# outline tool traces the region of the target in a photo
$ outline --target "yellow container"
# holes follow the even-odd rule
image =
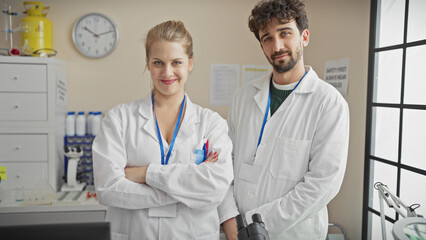
[[[40,2],[26,1],[22,4],[24,4],[25,12],[28,16],[22,18],[21,21],[22,32],[21,33],[21,43],[23,48],[22,51],[24,55],[41,56],[45,55],[49,55],[53,51],[53,43],[52,24],[50,20],[46,18],[47,13],[50,7],[43,7],[43,4]]]

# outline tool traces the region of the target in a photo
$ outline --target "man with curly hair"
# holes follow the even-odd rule
[[[249,27],[259,41],[262,51],[273,68],[272,73],[266,77],[255,81],[237,90],[234,96],[228,117],[229,134],[233,142],[234,172],[234,183],[220,208],[223,222],[222,227],[228,239],[236,238],[236,227],[235,219],[229,217],[239,211],[250,224],[253,214],[257,213],[261,215],[271,239],[312,239],[325,240],[328,228],[328,219],[327,204],[337,195],[343,180],[347,159],[349,136],[349,112],[347,103],[337,90],[319,78],[311,66],[304,65],[303,51],[309,42],[308,22],[303,3],[298,0],[271,0],[258,3],[253,9],[249,18]]]

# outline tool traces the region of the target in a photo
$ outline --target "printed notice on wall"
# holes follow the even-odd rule
[[[248,84],[249,83],[256,79],[266,76],[271,72],[270,66],[268,65],[243,65],[242,70],[242,85]]]
[[[341,93],[343,97],[347,96],[348,81],[349,71],[349,59],[347,58],[343,59],[331,61],[327,61],[325,65],[325,73],[324,80],[332,85]]]
[[[56,105],[59,106],[66,107],[67,105],[68,100],[67,99],[67,84],[60,75],[57,75],[56,78]]]
[[[233,94],[238,87],[240,74],[240,65],[236,64],[211,64],[210,83],[210,105],[220,105],[227,106],[231,104]]]

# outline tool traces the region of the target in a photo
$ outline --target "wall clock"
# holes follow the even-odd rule
[[[105,15],[98,13],[90,13],[83,16],[75,23],[72,34],[73,42],[78,51],[85,56],[92,58],[101,58],[106,56],[110,54],[116,47],[119,39],[119,35],[117,27],[113,21]]]

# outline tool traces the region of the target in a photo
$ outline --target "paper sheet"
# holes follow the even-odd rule
[[[242,85],[245,85],[256,79],[263,77],[267,75],[271,72],[271,67],[268,65],[243,65],[242,70]]]
[[[236,64],[211,64],[210,93],[210,105],[222,105],[227,106],[231,104],[233,94],[238,87],[239,83],[240,71],[240,65]]]
[[[57,73],[56,80],[56,102],[55,102],[57,106],[67,107],[67,101],[68,103],[67,94],[67,85],[66,81],[62,80],[61,76],[58,74]]]
[[[324,80],[332,85],[341,93],[343,97],[347,96],[348,81],[349,71],[349,60],[347,57],[346,59],[342,59],[333,61],[327,61],[325,65],[325,69]]]

